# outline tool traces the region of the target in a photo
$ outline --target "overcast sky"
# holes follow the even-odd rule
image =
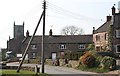
[[[61,29],[65,26],[72,25],[74,25],[83,29],[85,34],[91,34],[92,32],[92,28],[95,27],[96,29],[100,26],[106,21],[106,17],[107,15],[111,15],[111,9],[114,4],[116,4],[115,7],[118,8],[118,1],[120,0],[47,0],[46,20],[46,35],[50,34],[49,33],[49,29],[53,28],[53,35],[60,35],[60,33]],[[36,26],[40,16],[43,10],[42,8],[42,4],[43,0],[0,0],[0,38],[0,47],[5,48],[7,47],[7,40],[9,39],[9,35],[12,39],[13,37],[13,26],[14,20],[17,25],[21,25],[23,22],[24,20],[25,24],[25,29],[24,27],[25,32],[25,34],[28,29],[30,33],[31,36]],[[42,21],[41,23],[36,35],[41,35],[42,33]]]

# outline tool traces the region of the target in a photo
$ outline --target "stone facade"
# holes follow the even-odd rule
[[[17,52],[22,53],[21,49],[22,45],[22,42],[24,38],[24,23],[23,21],[23,25],[16,25],[14,21],[14,26],[13,24],[14,28],[13,26],[14,30],[14,32],[13,30],[14,34],[13,32],[14,38],[10,39],[9,37],[9,40],[7,42],[7,50],[10,51],[14,52],[15,53],[19,53]]]
[[[106,18],[106,22],[97,29],[95,31],[95,27],[93,30],[93,41],[95,46],[95,50],[98,52],[102,52],[110,49],[109,48],[108,46],[109,44],[109,36],[110,26],[112,22],[111,23],[112,16],[107,16]]]
[[[60,57],[62,55],[67,51],[76,52],[85,52],[87,49],[88,45],[92,43],[92,35],[72,35],[68,36],[60,35],[54,35],[50,36],[45,36],[45,48],[44,52],[45,54],[45,58],[52,58],[52,53],[56,53],[56,57]],[[41,46],[42,36],[35,36],[31,44],[31,47],[29,49],[29,53],[28,51],[29,57],[30,58],[35,58],[40,57],[41,53]],[[27,44],[31,37],[29,36],[23,44],[24,45],[23,48],[25,48]]]
[[[92,35],[66,35],[68,36],[64,35],[52,35],[52,29],[50,29],[49,35],[45,36],[45,45],[44,43],[45,47],[44,52],[45,54],[45,58],[53,58],[52,55],[54,54],[56,58],[62,56],[62,54],[64,58],[64,54],[66,51],[77,52],[85,52],[87,49],[88,45],[92,43],[93,42]],[[8,40],[10,41],[7,41],[7,49],[8,51],[12,51],[16,54],[23,54],[31,37],[30,35],[29,37],[29,31],[26,32],[26,36],[24,36],[24,22],[23,25],[15,25],[15,22],[14,24],[14,38]],[[28,58],[31,59],[33,59],[40,58],[41,54],[41,51],[42,47],[41,49],[42,43],[42,36],[35,36],[28,50],[27,55],[28,53]]]
[[[118,13],[115,12],[115,10],[116,10],[114,6],[112,8],[112,16],[107,16],[107,19],[105,23],[96,30],[95,29],[94,27],[93,32],[93,41],[95,45],[95,50],[99,52],[103,52],[105,48],[105,51],[112,52],[114,56],[119,57],[120,57],[120,12]]]
[[[108,34],[107,32],[103,32],[101,33],[97,33],[93,35],[93,39],[95,46],[95,50],[98,52],[103,52],[104,50],[105,49],[109,47],[107,47],[108,45],[108,37],[105,37],[109,35]]]
[[[120,13],[117,13],[113,14],[113,25],[111,25],[112,30],[111,28],[111,34],[112,40],[111,41],[112,49],[118,58],[119,56],[120,58]]]

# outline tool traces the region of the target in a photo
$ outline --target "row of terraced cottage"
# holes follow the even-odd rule
[[[97,29],[96,30],[93,26],[93,34],[87,35],[53,35],[52,29],[50,29],[49,34],[50,35],[45,36],[45,48],[44,50],[45,58],[51,58],[59,57],[65,53],[66,51],[77,52],[83,52],[87,51],[87,48],[89,44],[94,44],[95,46],[95,51],[97,52],[101,52],[105,51],[112,52],[114,56],[119,57],[120,57],[120,12],[118,13],[115,12],[116,10],[114,6],[112,8],[112,16],[108,16],[105,18],[107,18],[106,22]],[[10,51],[14,52],[16,54],[23,54],[24,51],[31,37],[29,34],[29,31],[26,32],[26,36],[24,36],[24,23],[23,21],[23,25],[16,25],[14,21],[14,38],[8,40],[7,43],[7,50]],[[39,57],[40,57],[41,53],[41,48],[42,36],[35,36],[27,53],[29,59],[35,59]],[[104,50],[105,49],[107,50]]]

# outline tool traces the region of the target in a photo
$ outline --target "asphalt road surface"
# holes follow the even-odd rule
[[[53,66],[45,65],[45,73],[50,74],[97,74],[92,72],[87,72],[78,70],[71,68],[65,67]],[[7,63],[7,66],[19,66],[19,62],[14,62],[12,63]],[[25,64],[21,65],[24,66],[35,67],[37,65],[40,67],[41,67],[41,65],[35,64]]]
[[[53,76],[120,76],[120,75],[117,74],[113,75],[112,74],[108,75],[100,74],[92,72],[87,72],[79,70],[73,69],[74,68],[63,67],[55,66],[45,65],[45,73],[50,74]],[[14,62],[12,63],[7,63],[7,66],[19,66],[19,62]],[[37,65],[40,67],[41,67],[41,65],[35,64],[24,64],[21,66],[26,66],[35,67]]]

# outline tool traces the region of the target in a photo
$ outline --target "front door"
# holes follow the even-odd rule
[[[57,54],[56,53],[52,53],[52,60],[56,60],[57,56]]]

